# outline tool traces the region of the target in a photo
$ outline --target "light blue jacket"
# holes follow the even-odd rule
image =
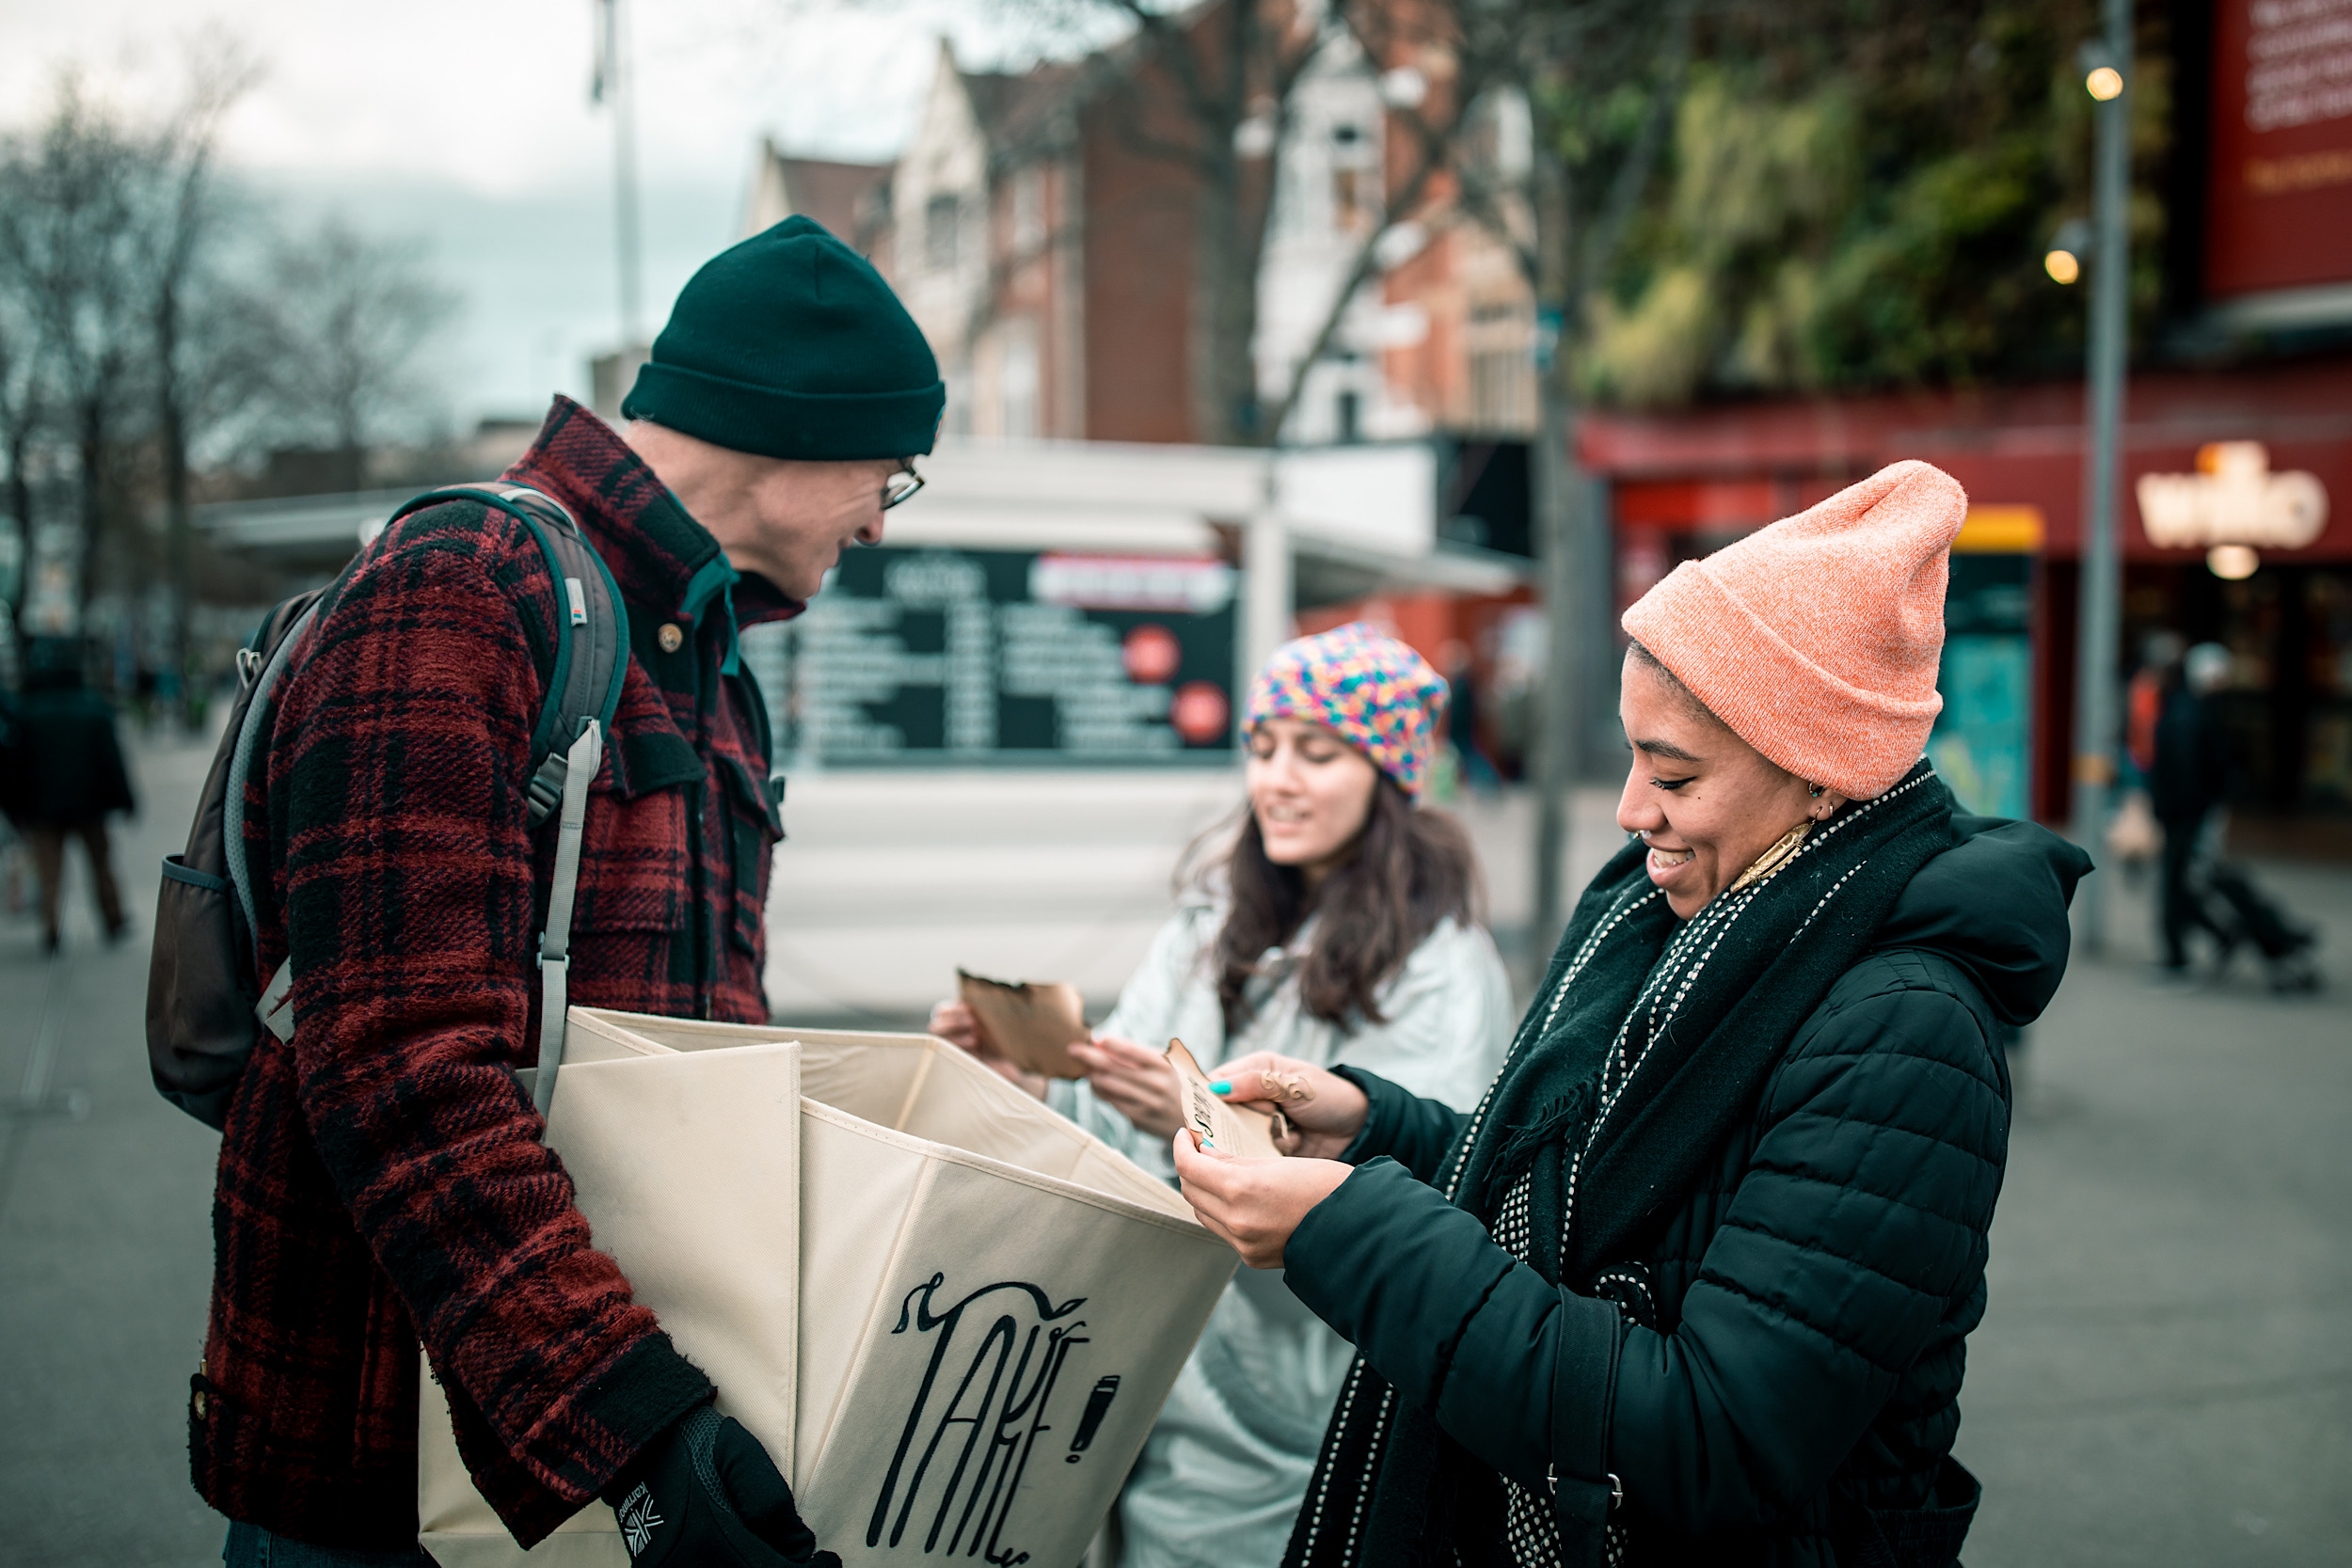
[[[1121,1568],[1275,1568],[1281,1557],[1353,1350],[1287,1291],[1280,1272],[1244,1269],[1228,1288],[1173,1390],[1120,1498]],[[1179,1037],[1205,1069],[1259,1049],[1326,1066],[1343,1061],[1466,1111],[1472,1108],[1500,1067],[1515,1021],[1504,967],[1486,930],[1447,921],[1433,929],[1377,997],[1384,1022],[1347,1033],[1303,1011],[1295,974],[1314,931],[1311,920],[1288,948],[1267,954],[1248,1027],[1227,1041],[1212,966],[1223,905],[1204,899],[1185,905],[1164,927],[1100,1031],[1157,1048]],[[1080,1082],[1053,1084],[1048,1102],[1152,1171],[1174,1180],[1167,1142],[1141,1133]]]

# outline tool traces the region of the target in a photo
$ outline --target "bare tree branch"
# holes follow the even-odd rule
[[[155,365],[156,417],[166,498],[168,562],[173,609],[169,640],[173,666],[183,677],[189,673],[193,531],[191,447],[199,402],[186,351],[186,314],[199,255],[215,238],[221,216],[213,175],[222,117],[261,79],[260,64],[239,41],[219,33],[192,43],[188,100],[157,137],[152,155],[166,188],[151,221],[151,316]]]

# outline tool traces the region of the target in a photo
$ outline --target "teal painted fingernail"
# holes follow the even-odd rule
[[[1213,1092],[1221,1095],[1229,1095],[1232,1091],[1232,1085],[1230,1082],[1221,1080],[1213,1083],[1210,1086]]]

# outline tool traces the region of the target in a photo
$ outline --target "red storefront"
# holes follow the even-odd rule
[[[2352,815],[2352,358],[2334,357],[2223,372],[2164,372],[2136,377],[2129,388],[2122,456],[2123,654],[2159,626],[2229,645],[2238,660],[2227,706],[2239,762],[2238,802],[2254,813]],[[2030,578],[2032,810],[2045,817],[2063,814],[2073,707],[2084,424],[2080,385],[2062,385],[1732,407],[1656,417],[1590,414],[1580,423],[1580,454],[1613,495],[1618,597],[1626,604],[1678,562],[1807,505],[1890,462],[1921,457],[1953,473],[1968,490],[1976,531],[2039,546]],[[2139,502],[2140,477],[2197,475],[2201,451],[2224,442],[2261,444],[2230,449],[2239,466],[2259,454],[2273,474],[2309,474],[2328,509],[2324,526],[2300,547],[2257,546],[2258,568],[2235,581],[2216,575],[2204,547],[2165,547],[2153,540]],[[2179,520],[2157,516],[2160,537],[2185,538]],[[2312,484],[2295,480],[2308,525]],[[2304,527],[2265,538],[2305,536]]]

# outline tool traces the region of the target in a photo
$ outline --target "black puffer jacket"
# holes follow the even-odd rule
[[[1851,1564],[1883,1532],[1898,1561],[1947,1560],[1950,1546],[1906,1553],[1900,1536],[1963,1528],[1975,1489],[1947,1459],[1957,1429],[1965,1337],[1983,1316],[1986,1240],[2006,1157],[2011,1091],[1994,1028],[2037,1018],[2063,976],[2072,887],[2090,863],[2078,849],[2034,825],[1961,817],[1955,845],[1915,874],[1868,951],[1799,1029],[1750,1119],[1728,1138],[1702,1179],[1581,1294],[1555,1287],[1497,1245],[1478,1220],[1426,1185],[1460,1129],[1458,1114],[1360,1073],[1373,1113],[1352,1155],[1360,1168],[1300,1225],[1285,1254],[1288,1286],[1458,1442],[1495,1470],[1532,1485],[1587,1467],[1593,1455],[1619,1483],[1639,1563]]]
[[[27,691],[17,704],[6,751],[1,752],[0,809],[24,824],[61,825],[136,809],[117,735],[114,708],[103,697],[72,682]]]

